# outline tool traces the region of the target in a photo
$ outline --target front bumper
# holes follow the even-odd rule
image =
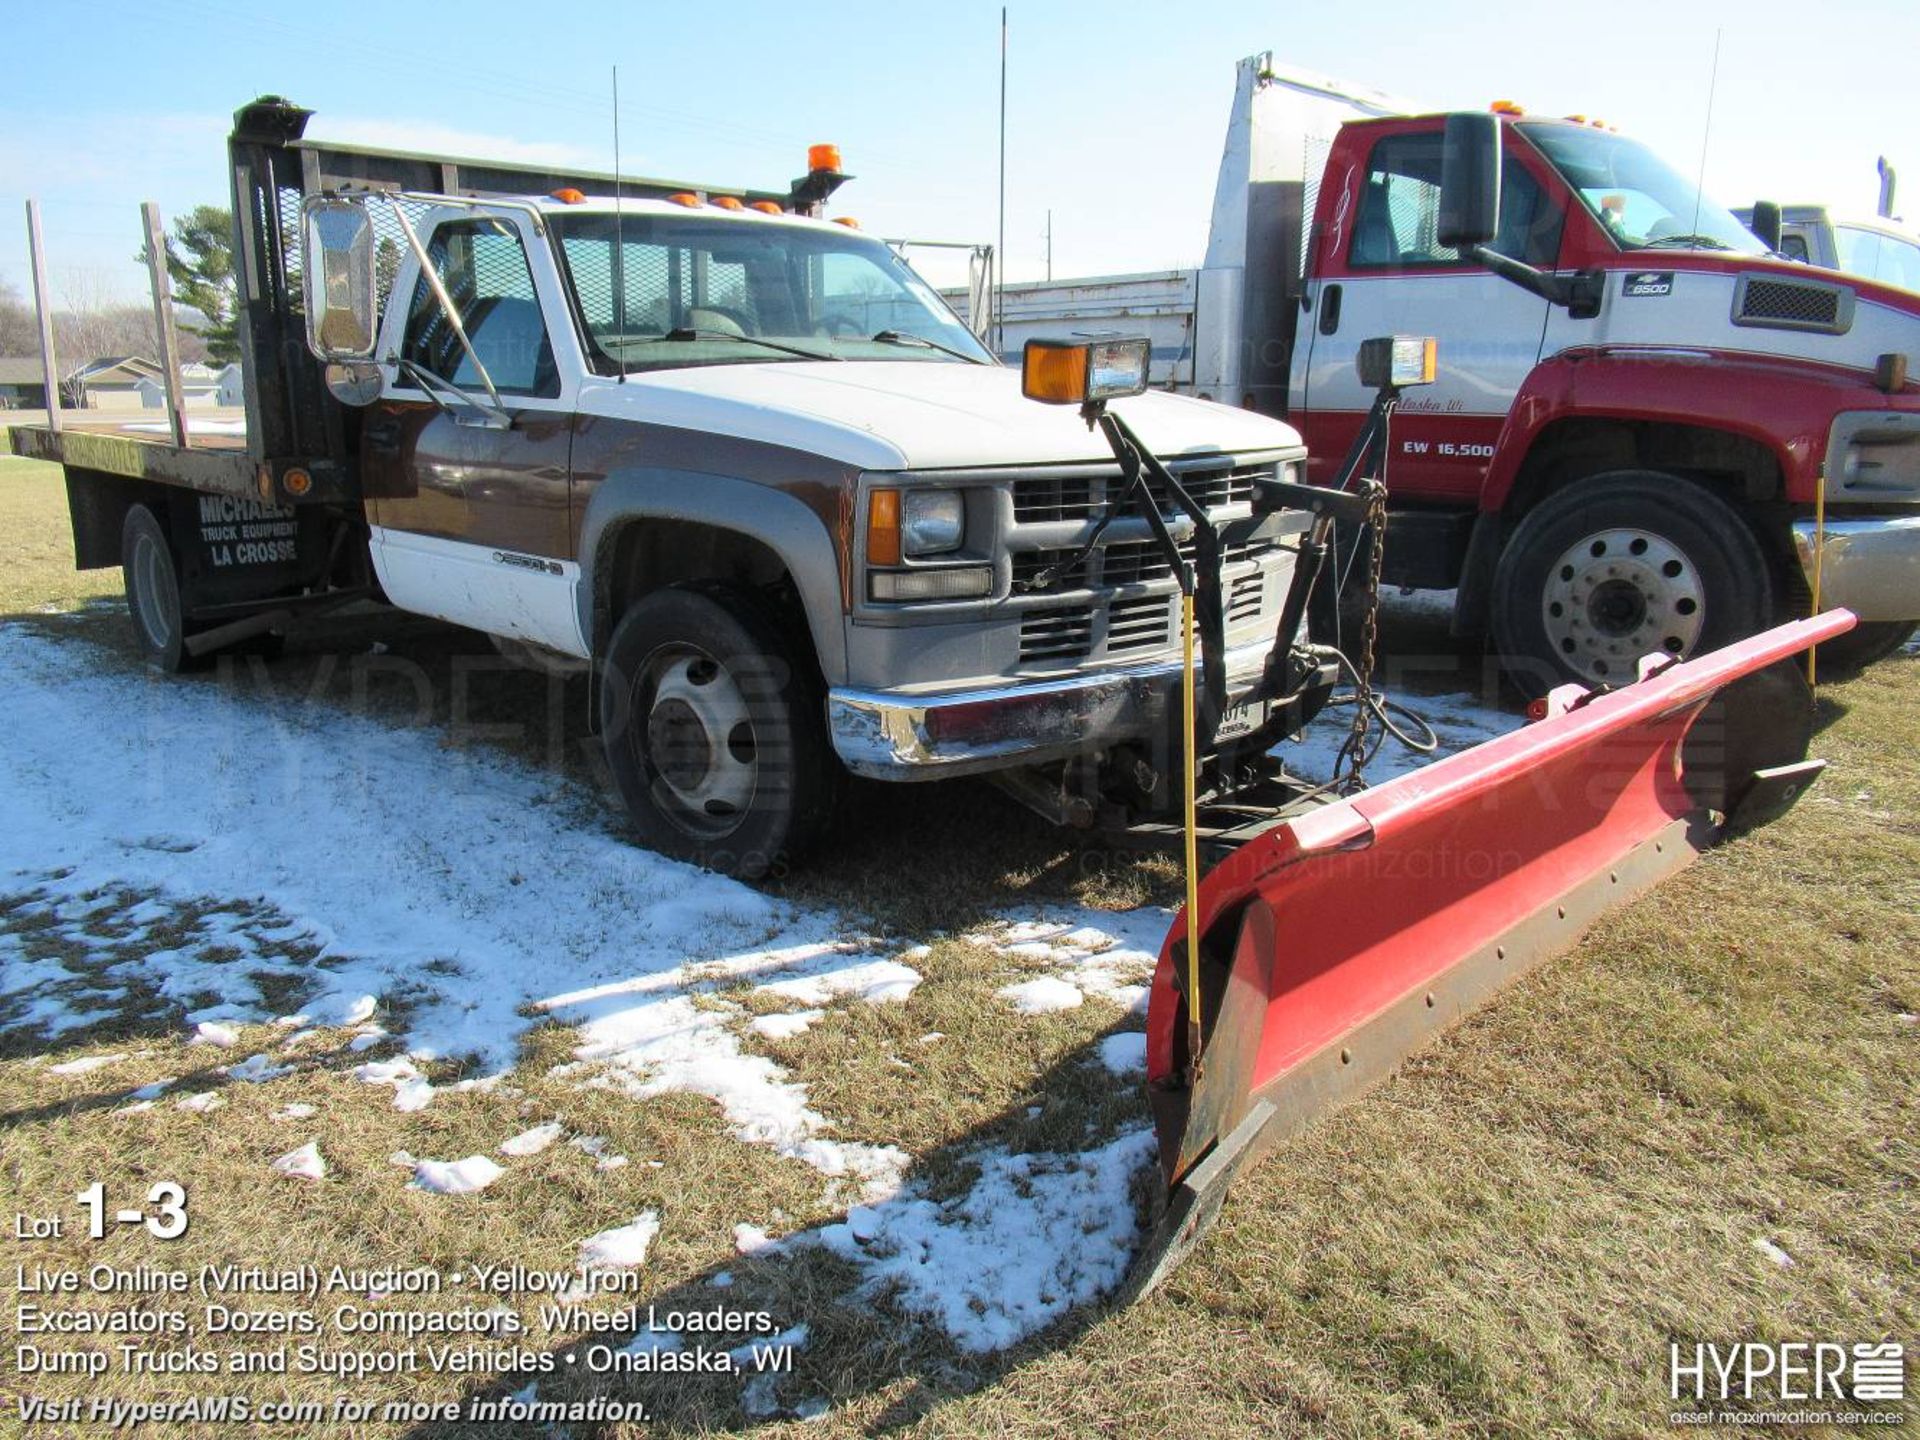
[[[1796,556],[1811,591],[1814,587],[1818,551],[1818,600],[1821,608],[1847,607],[1863,622],[1920,620],[1920,514],[1852,519],[1828,519],[1818,540],[1813,519],[1796,520],[1792,527]]]
[[[1095,746],[1145,737],[1163,725],[1180,689],[1181,663],[1165,661],[1050,680],[935,695],[836,688],[828,694],[828,726],[836,754],[852,773],[874,779],[907,780],[946,778],[1061,758]],[[1229,701],[1261,676],[1273,643],[1271,637],[1226,652]]]

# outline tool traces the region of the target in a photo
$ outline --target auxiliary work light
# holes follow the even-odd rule
[[[1070,341],[1037,339],[1028,341],[1023,350],[1022,383],[1025,397],[1051,404],[1084,404],[1142,393],[1147,389],[1149,342],[1145,337],[1106,337]]]

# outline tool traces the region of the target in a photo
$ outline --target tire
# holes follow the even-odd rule
[[[1492,598],[1492,631],[1502,667],[1516,688],[1533,697],[1569,680],[1602,687],[1630,683],[1642,655],[1659,652],[1685,657],[1712,650],[1767,627],[1777,604],[1773,571],[1757,538],[1739,513],[1713,493],[1681,477],[1650,471],[1621,471],[1598,475],[1552,494],[1526,515],[1510,538],[1496,567]]]
[[[610,770],[637,833],[647,847],[737,878],[754,879],[785,871],[827,827],[844,775],[826,740],[823,703],[809,658],[746,593],[722,587],[669,587],[643,598],[620,619],[609,644],[600,689],[601,726]]]
[[[191,632],[176,565],[167,533],[149,507],[136,504],[129,508],[122,527],[122,561],[128,606],[135,641],[147,666],[161,674],[177,674],[197,667],[199,660],[186,651],[185,640]]]
[[[1899,651],[1920,628],[1920,622],[1912,621],[1860,622],[1849,632],[1817,647],[1817,672],[1837,677],[1855,674]]]

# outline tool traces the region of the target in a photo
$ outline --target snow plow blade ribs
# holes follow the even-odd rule
[[[1586,925],[1682,868],[1729,827],[1762,822],[1786,809],[1822,766],[1805,758],[1812,731],[1811,693],[1790,658],[1852,627],[1852,614],[1834,611],[1788,624],[1684,663],[1645,661],[1640,681],[1603,695],[1563,686],[1523,728],[1278,826],[1225,858],[1199,886],[1203,1052],[1196,1076],[1189,1067],[1182,911],[1161,947],[1148,1018],[1148,1090],[1167,1188],[1165,1209],[1128,1282],[1131,1298],[1149,1292],[1201,1238],[1234,1175],[1259,1153],[1391,1071],[1413,1048],[1489,999],[1503,985],[1576,940]]]

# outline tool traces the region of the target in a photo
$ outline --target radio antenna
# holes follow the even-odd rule
[[[1704,196],[1704,187],[1717,81],[1717,71],[1723,30],[1717,27],[1711,69],[1705,126],[1703,136],[1699,178],[1696,189],[1696,207],[1688,234],[1693,238],[1689,248],[1699,249],[1698,228]]]
[[[616,312],[616,340],[620,353],[618,363],[618,383],[624,384],[626,376],[626,339],[625,326],[627,303],[624,291],[624,252],[622,219],[623,215],[620,140],[620,114],[618,84],[618,68],[616,63],[612,69],[615,227],[615,238],[610,273],[612,296]]]

